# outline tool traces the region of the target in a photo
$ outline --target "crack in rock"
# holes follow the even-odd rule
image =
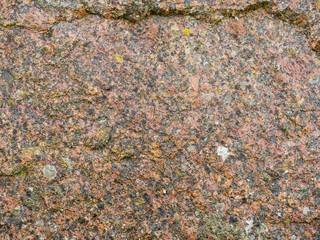
[[[72,21],[76,19],[80,19],[89,15],[94,15],[103,18],[120,19],[127,20],[133,23],[138,22],[151,16],[174,16],[178,15],[187,16],[191,16],[198,20],[203,21],[209,24],[214,25],[224,20],[232,18],[240,18],[254,11],[263,9],[271,15],[283,21],[294,25],[300,28],[310,41],[311,48],[320,56],[320,38],[317,30],[318,26],[318,16],[313,20],[308,12],[299,11],[288,6],[282,7],[277,2],[268,0],[262,1],[253,1],[246,5],[240,6],[232,5],[228,7],[207,4],[199,5],[182,5],[170,3],[164,4],[160,4],[156,1],[139,0],[137,1],[111,1],[89,0],[62,0],[58,1],[44,0],[33,0],[32,3],[39,9],[44,9],[46,13],[52,11],[55,15],[54,19],[46,20],[44,25],[50,26],[37,26],[36,21],[32,24],[25,24],[20,21],[16,22],[3,20],[0,14],[0,26],[5,27],[14,27],[30,29],[40,32],[51,34],[52,25],[58,24],[62,21]],[[59,10],[59,14],[55,13]]]

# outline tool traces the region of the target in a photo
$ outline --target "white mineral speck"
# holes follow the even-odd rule
[[[46,165],[43,169],[43,174],[46,178],[50,179],[54,179],[57,175],[57,172],[54,166],[50,165]]]
[[[175,31],[179,31],[179,28],[177,24],[175,22],[171,27],[171,29]]]
[[[43,220],[37,220],[36,223],[36,225],[40,226],[44,226],[44,224]]]
[[[251,220],[246,220],[247,226],[246,225],[245,229],[247,236],[251,231],[253,226],[253,222],[255,221]]]
[[[225,207],[225,203],[217,203],[215,206],[217,210],[218,211],[222,211],[220,212],[224,211]]]
[[[229,155],[228,150],[228,148],[221,146],[220,145],[217,149],[217,155],[222,157],[223,161],[225,161]]]
[[[310,211],[311,210],[307,207],[304,207],[302,212],[303,212],[304,215],[308,215],[308,214]]]
[[[196,147],[194,146],[189,146],[188,149],[189,152],[194,152],[196,149]]]
[[[309,82],[312,84],[318,84],[320,81],[320,76],[317,76],[314,78],[309,79]]]
[[[67,166],[69,170],[72,170],[73,168],[73,162],[68,158],[67,157],[63,157],[62,159],[63,161]]]
[[[209,93],[204,93],[203,96],[203,100],[207,101],[211,101],[214,95],[212,92],[207,92]]]

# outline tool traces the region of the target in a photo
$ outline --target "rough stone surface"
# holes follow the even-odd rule
[[[278,1],[230,0],[193,1],[71,0],[0,0],[0,239],[320,239],[320,81],[319,1],[303,0]],[[55,178],[47,178],[42,171],[49,166],[55,166]]]

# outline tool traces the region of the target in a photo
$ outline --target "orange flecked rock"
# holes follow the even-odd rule
[[[49,0],[0,0],[0,239],[320,239],[319,215],[320,211],[320,116],[319,1],[305,0],[276,1],[240,0],[151,1]]]

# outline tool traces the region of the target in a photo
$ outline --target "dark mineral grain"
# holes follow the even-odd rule
[[[262,239],[320,239],[320,1],[316,0],[194,0],[11,0],[0,0],[0,239]]]

